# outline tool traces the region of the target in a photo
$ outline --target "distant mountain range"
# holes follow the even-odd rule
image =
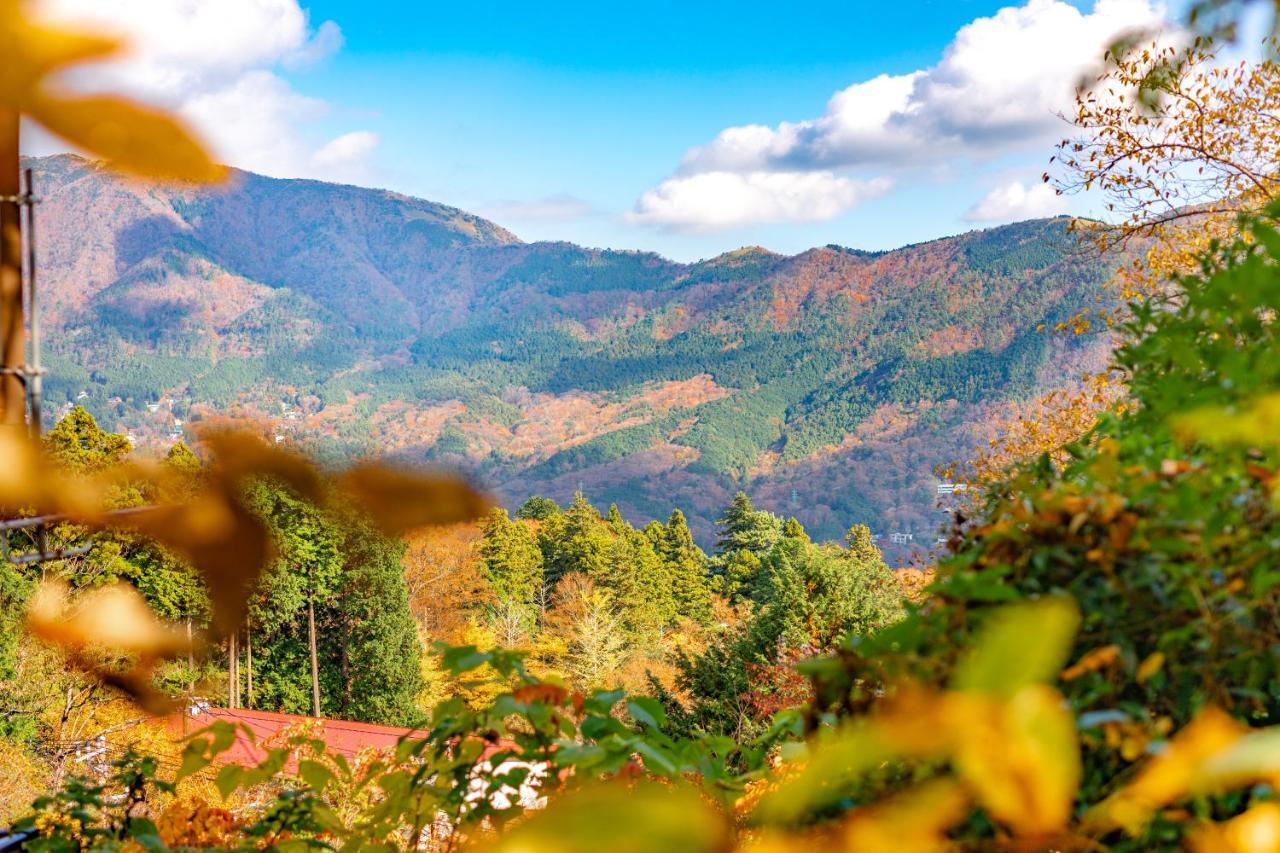
[[[963,456],[987,438],[994,417],[1104,361],[1108,342],[1036,331],[1097,302],[1113,266],[1080,249],[1064,218],[1030,221],[873,254],[830,245],[787,257],[750,247],[689,265],[648,253],[588,249],[565,243],[526,243],[494,223],[451,207],[384,191],[236,172],[230,184],[213,190],[153,185],[122,178],[74,155],[32,159],[39,196],[39,254],[51,417],[76,401],[144,446],[163,447],[199,419],[226,415],[259,417],[278,435],[324,454],[387,453],[468,468],[515,505],[534,492],[565,500],[579,487],[596,503],[616,502],[633,519],[661,516],[680,505],[703,538],[734,490],[744,487],[761,506],[799,518],[816,536],[833,537],[855,521],[931,543],[939,521],[933,467]]]

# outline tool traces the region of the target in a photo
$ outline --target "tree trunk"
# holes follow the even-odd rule
[[[238,632],[234,630],[228,639],[228,706],[233,709],[239,708],[239,684],[238,661],[238,650],[237,646]]]
[[[5,371],[0,377],[0,424],[21,426],[25,420],[25,401],[24,388],[17,371],[25,362],[25,344],[23,314],[20,207],[16,200],[20,192],[19,147],[19,114],[15,109],[0,105],[0,198],[0,261],[0,365]]]
[[[246,623],[246,641],[247,687],[247,707],[252,708],[254,704],[253,665],[253,652],[251,627]]]
[[[314,602],[308,599],[308,624],[313,710],[313,716],[317,718],[321,717],[320,708],[320,695],[318,677],[318,662],[314,607]]]
[[[188,692],[194,692],[195,684],[195,671],[192,622],[188,617],[185,627],[188,650],[188,668],[190,680],[189,681]]]
[[[345,630],[340,651],[340,674],[342,685],[342,693],[340,703],[340,715],[344,718],[350,718],[349,711],[351,700],[351,685],[349,663],[348,645],[349,639]]]

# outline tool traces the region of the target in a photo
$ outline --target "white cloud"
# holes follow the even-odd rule
[[[566,194],[558,194],[542,198],[527,200],[507,200],[493,203],[483,207],[484,214],[500,223],[504,221],[537,222],[562,222],[587,218],[597,212],[588,201]]]
[[[748,225],[779,222],[811,222],[832,219],[864,200],[881,194],[889,189],[890,182],[883,178],[863,182],[839,176],[827,171],[791,172],[746,172],[715,171],[671,178],[643,195],[628,218],[634,222],[676,230],[705,231]]]
[[[324,21],[314,30],[298,0],[43,0],[39,9],[49,19],[90,26],[120,36],[130,48],[123,57],[70,76],[67,84],[79,90],[120,90],[179,111],[193,123],[225,163],[272,175],[328,177],[325,163],[309,139],[308,124],[328,113],[326,102],[299,94],[277,70],[303,67],[323,60],[342,47],[342,33],[336,22]],[[337,164],[349,170],[350,161]]]
[[[1066,199],[1056,193],[1052,186],[1044,183],[1034,183],[1028,187],[1017,180],[994,188],[968,211],[966,219],[973,222],[1006,222],[1027,219],[1050,217],[1066,212],[1067,206]]]
[[[322,169],[343,169],[362,164],[379,143],[379,136],[368,131],[354,131],[340,136],[328,142],[311,156],[312,165]]]
[[[1099,62],[1104,49],[1115,37],[1134,28],[1159,26],[1164,10],[1152,0],[1100,0],[1086,13],[1061,0],[1029,0],[1022,6],[1003,8],[990,17],[976,19],[959,30],[936,66],[906,74],[884,75],[848,87],[832,96],[822,117],[774,126],[752,125],[726,128],[709,143],[687,151],[675,176],[640,198],[633,218],[642,221],[686,223],[683,227],[696,227],[699,213],[712,217],[701,226],[732,221],[718,206],[703,204],[705,193],[688,193],[692,207],[683,213],[674,209],[685,188],[698,186],[696,176],[729,173],[751,176],[739,182],[760,192],[797,185],[800,174],[825,174],[817,183],[832,185],[840,171],[896,172],[988,158],[1013,150],[1036,150],[1058,139],[1065,130],[1058,113],[1069,111],[1080,76]],[[798,221],[817,218],[808,206],[779,203],[772,211]],[[760,176],[777,173],[790,176],[771,184]],[[719,176],[715,181],[727,185],[731,179]],[[757,198],[757,210],[769,207]]]

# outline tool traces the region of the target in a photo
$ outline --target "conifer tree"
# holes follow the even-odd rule
[[[711,618],[711,595],[708,570],[708,559],[694,541],[685,516],[678,508],[671,512],[665,525],[655,522],[645,528],[651,539],[655,536],[659,536],[656,546],[671,575],[672,592],[677,612],[680,616],[704,623]]]
[[[333,625],[326,650],[327,669],[334,675],[337,717],[402,725],[414,724],[419,716],[415,702],[421,683],[421,645],[410,609],[401,560],[405,549],[402,542],[385,537],[363,521],[346,520],[341,531],[342,574],[331,611],[325,620]]]
[[[543,558],[533,534],[525,523],[511,520],[504,508],[494,508],[485,520],[479,550],[482,569],[500,602],[510,602],[531,612],[537,592],[543,581]]]
[[[781,535],[785,538],[801,540],[807,542],[811,541],[810,538],[802,525],[793,515],[785,521],[782,528]]]
[[[596,579],[604,578],[608,570],[607,556],[612,537],[611,532],[598,512],[581,493],[577,493],[563,515],[563,524],[548,532],[545,569],[549,581],[554,585],[570,572],[582,572]]]
[[[721,528],[714,567],[719,578],[720,591],[731,600],[738,600],[759,585],[760,561],[782,536],[782,521],[770,512],[755,509],[746,493],[739,491],[717,523]]]
[[[547,497],[535,495],[526,500],[518,509],[515,515],[518,519],[542,521],[560,513],[561,509],[555,501]]]

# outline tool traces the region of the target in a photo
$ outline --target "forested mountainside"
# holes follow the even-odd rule
[[[1080,247],[1065,218],[1030,221],[874,254],[830,245],[789,257],[750,247],[690,265],[646,253],[587,249],[565,243],[525,243],[499,226],[459,210],[389,192],[236,172],[230,185],[212,191],[161,187],[114,176],[82,158],[65,155],[31,160],[40,197],[38,245],[51,419],[75,401],[143,447],[163,448],[198,420],[234,414],[261,418],[284,440],[308,443],[332,454],[380,452],[471,468],[514,507],[535,492],[565,501],[579,488],[597,503],[615,502],[628,518],[662,517],[678,504],[704,541],[719,508],[741,487],[762,506],[798,518],[818,537],[837,537],[854,522],[930,544],[938,523],[934,467],[965,455],[985,438],[994,418],[1100,364],[1108,342],[1041,331],[1098,300],[1111,267]]]

